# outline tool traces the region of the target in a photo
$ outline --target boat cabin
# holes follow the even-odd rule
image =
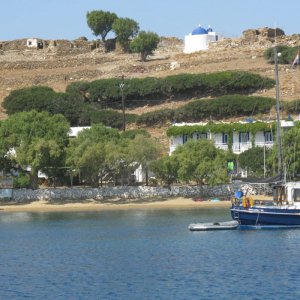
[[[274,186],[273,191],[273,197],[275,202],[278,203],[283,204],[294,205],[298,202],[300,207],[300,182],[289,182],[284,185],[282,185]]]

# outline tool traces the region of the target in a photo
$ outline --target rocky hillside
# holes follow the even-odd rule
[[[229,70],[242,70],[254,72],[274,79],[274,66],[267,63],[263,57],[264,50],[274,45],[274,30],[266,28],[252,30],[246,30],[241,38],[231,39],[223,39],[210,45],[209,51],[202,51],[192,54],[183,54],[183,42],[175,38],[162,38],[159,47],[153,56],[146,62],[140,62],[138,54],[124,54],[117,50],[106,53],[102,46],[95,48],[94,44],[83,38],[73,41],[47,41],[41,40],[43,45],[42,49],[35,49],[27,46],[27,39],[14,41],[0,42],[0,102],[13,90],[34,85],[42,85],[51,87],[58,91],[64,91],[67,85],[72,82],[82,80],[90,81],[102,78],[117,77],[123,75],[127,78],[153,76],[164,76],[181,73],[199,73]],[[286,65],[280,67],[279,71],[281,90],[281,99],[285,101],[300,98],[299,70]],[[297,46],[299,42],[299,35],[285,36],[283,31],[278,34],[277,43],[292,46]],[[159,107],[147,106],[133,110],[132,113],[140,113],[165,107],[174,108],[183,104],[184,100],[182,101],[170,102],[163,104]],[[263,96],[275,97],[275,89],[267,91],[263,90],[256,94]],[[163,134],[164,129],[156,131],[157,135]],[[1,110],[0,117],[5,118],[5,112]]]

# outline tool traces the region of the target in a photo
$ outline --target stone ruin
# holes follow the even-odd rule
[[[274,41],[275,37],[285,36],[285,32],[282,29],[278,28],[272,29],[274,28],[263,27],[265,28],[254,29],[250,29],[243,31],[243,36],[242,38],[250,42],[255,42],[259,41],[259,39]]]
[[[46,40],[38,38],[22,39],[15,40],[9,41],[0,41],[0,51],[15,51],[38,50],[44,50],[52,52],[56,52],[60,54],[76,54],[89,52],[97,47],[97,48],[104,50],[104,46],[102,42],[97,42],[97,46],[95,41],[90,41],[85,37],[80,37],[72,41],[66,40]]]

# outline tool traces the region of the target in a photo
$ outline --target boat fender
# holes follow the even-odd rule
[[[253,198],[249,197],[244,197],[242,201],[242,205],[244,208],[248,208],[253,206],[254,205],[254,201]]]

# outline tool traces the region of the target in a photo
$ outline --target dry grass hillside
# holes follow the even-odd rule
[[[13,90],[36,85],[42,85],[51,87],[56,91],[63,92],[69,83],[81,80],[90,81],[103,78],[116,77],[123,75],[127,78],[153,76],[159,77],[181,73],[202,73],[229,70],[243,70],[257,73],[274,79],[274,66],[267,63],[263,56],[265,50],[273,45],[274,40],[265,29],[245,32],[241,38],[233,39],[224,39],[211,45],[209,51],[201,51],[190,55],[183,54],[183,42],[175,38],[163,38],[158,48],[152,57],[146,62],[141,62],[138,54],[124,54],[117,51],[106,53],[100,49],[83,48],[80,52],[77,44],[75,48],[70,48],[67,43],[60,47],[49,47],[37,50],[24,47],[17,49],[0,47],[0,102]],[[281,100],[286,101],[294,99],[300,99],[299,69],[288,66],[279,66]],[[165,108],[174,108],[186,103],[183,98],[182,101],[168,102],[159,106],[144,107],[132,110],[130,112],[139,114],[147,111]],[[278,43],[293,46],[299,45],[299,35],[278,37]],[[164,127],[149,130],[165,142]],[[257,95],[275,97],[275,89],[258,91]],[[5,113],[2,109],[0,115],[2,119],[6,117]],[[1,47],[6,42],[0,42]]]

